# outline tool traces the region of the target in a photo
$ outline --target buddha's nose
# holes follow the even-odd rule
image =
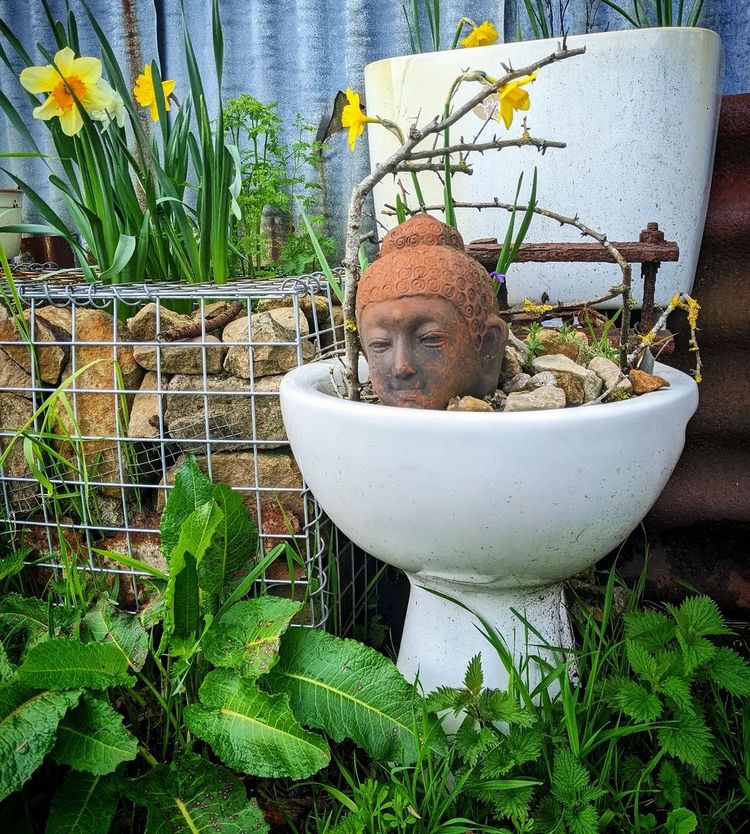
[[[394,344],[393,366],[393,370],[395,378],[400,379],[407,379],[415,374],[414,364],[409,351],[404,345]]]

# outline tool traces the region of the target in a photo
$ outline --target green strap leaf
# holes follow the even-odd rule
[[[0,749],[4,752],[0,757],[0,800],[22,787],[40,765],[53,745],[58,724],[68,709],[76,704],[80,696],[81,691],[51,692],[35,692],[17,680],[0,686]]]
[[[286,776],[295,779],[307,778],[329,763],[330,753],[326,742],[317,735],[304,730],[297,722],[285,697],[281,695],[269,695],[259,690],[254,683],[239,677],[229,670],[215,670],[206,677],[199,693],[201,703],[188,706],[185,712],[186,724],[192,733],[210,744],[218,756],[229,766],[249,774],[267,777]]]
[[[269,829],[255,800],[248,801],[245,788],[240,781],[220,765],[212,764],[195,754],[186,754],[175,764],[156,766],[143,776],[125,784],[125,793],[135,803],[148,808],[147,834],[257,834],[266,834]]]
[[[116,685],[129,685],[135,680],[127,674],[128,660],[114,644],[83,643],[79,640],[60,637],[40,643],[30,649],[18,671],[19,680],[26,685],[38,689],[61,690],[83,688],[101,689]]]
[[[102,776],[85,773],[71,772],[58,790],[53,801],[44,834],[101,834],[108,831],[115,814],[118,799],[117,778],[113,776]]]
[[[377,760],[408,764],[414,761],[417,749],[416,726],[421,723],[421,700],[393,663],[373,649],[352,640],[343,640],[317,630],[300,628],[291,630],[283,636],[280,660],[269,677],[269,685],[274,692],[288,695],[297,719],[304,725],[322,729],[336,741],[349,737]]]
[[[277,661],[281,636],[287,629],[292,619],[301,607],[301,603],[277,597],[265,596],[237,603],[228,610],[218,622],[213,623],[203,640],[204,655],[214,666],[233,668],[246,678],[254,679],[268,672]]]
[[[59,764],[66,764],[74,769],[98,775],[105,775],[113,772],[121,762],[132,760],[137,756],[138,740],[123,725],[123,717],[107,703],[99,699],[84,698],[77,708],[68,713],[58,727],[56,743],[51,755]]]

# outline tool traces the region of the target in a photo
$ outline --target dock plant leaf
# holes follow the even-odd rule
[[[145,663],[148,652],[148,636],[145,630],[137,618],[128,614],[119,614],[113,611],[111,605],[103,601],[93,610],[84,616],[84,622],[97,642],[110,643],[118,648],[127,660],[128,665],[135,671],[140,671]]]
[[[236,603],[221,618],[218,622],[214,622],[203,640],[203,649],[206,657],[214,666],[233,668],[243,677],[254,679],[268,672],[277,661],[281,637],[301,607],[301,603],[274,596],[263,596],[258,598]]]
[[[98,775],[105,775],[114,771],[121,762],[133,760],[138,752],[138,739],[123,726],[123,717],[106,702],[99,699],[85,697],[78,706],[67,714],[58,726],[56,743],[52,751],[52,756],[58,763],[68,765],[74,769]]]
[[[211,763],[194,754],[186,754],[177,763],[156,766],[143,776],[126,783],[126,793],[135,803],[148,808],[147,834],[257,834],[265,834],[269,830],[261,812],[254,800],[248,800],[245,789],[240,781],[223,767]]]
[[[296,779],[305,778],[317,772],[329,762],[330,754],[327,743],[319,736],[303,729],[297,722],[284,695],[270,695],[258,689],[254,682],[239,677],[232,670],[220,669],[207,674],[199,692],[200,704],[189,705],[185,712],[186,724],[192,733],[210,744],[216,754],[229,766],[248,774],[267,777],[287,776]]]
[[[83,643],[77,639],[58,637],[38,644],[30,649],[18,670],[19,680],[27,686],[37,689],[62,690],[84,688],[101,689],[116,685],[130,685],[134,680],[128,673],[128,660],[115,645],[107,643]]]
[[[210,480],[200,469],[194,457],[189,456],[176,474],[174,486],[170,492],[160,521],[161,543],[164,556],[168,559],[179,540],[184,523],[194,510],[212,499],[213,487]]]
[[[76,704],[80,696],[80,691],[53,692],[32,690],[18,680],[0,686],[0,750],[4,751],[0,758],[0,800],[21,787],[41,764],[45,756],[53,746],[58,725],[68,709]]]
[[[116,776],[103,776],[80,772],[70,772],[59,788],[53,801],[44,834],[101,834],[108,831],[116,811],[118,799],[117,780]]]
[[[421,724],[422,700],[392,662],[376,651],[354,640],[344,640],[318,630],[298,628],[289,630],[283,637],[279,661],[269,676],[269,685],[272,691],[287,695],[297,718],[303,725],[321,729],[336,741],[350,738],[377,760],[409,764],[415,760],[417,748],[416,727]]]

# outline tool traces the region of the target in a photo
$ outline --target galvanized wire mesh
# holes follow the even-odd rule
[[[341,316],[325,278],[318,274],[280,280],[238,281],[224,285],[168,283],[106,286],[67,280],[18,280],[14,287],[0,285],[4,307],[0,317],[0,451],[14,444],[0,472],[0,525],[15,544],[29,546],[38,567],[59,570],[62,560],[127,581],[130,606],[142,604],[143,572],[133,559],[164,569],[159,550],[159,516],[180,464],[191,454],[212,481],[227,483],[241,494],[258,523],[262,552],[283,541],[296,556],[296,568],[285,557],[272,565],[264,580],[270,592],[307,599],[305,623],[321,627],[334,609],[338,633],[348,633],[368,602],[356,595],[368,589],[369,558],[352,559],[350,549],[335,578],[344,577],[344,586],[330,587],[329,556],[338,563],[339,536],[310,495],[291,456],[280,413],[278,385],[284,370],[341,347]],[[211,330],[212,318],[241,301],[240,313],[222,329]],[[181,327],[199,331],[188,340],[169,341]]]

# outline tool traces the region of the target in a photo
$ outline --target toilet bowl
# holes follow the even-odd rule
[[[336,360],[305,365],[288,372],[279,388],[283,419],[294,456],[311,491],[329,517],[359,548],[405,571],[412,586],[398,662],[401,673],[430,691],[441,685],[460,685],[469,659],[481,651],[487,686],[505,687],[507,672],[480,632],[474,611],[492,625],[520,661],[539,642],[570,648],[572,639],[561,582],[589,567],[619,544],[637,525],[659,496],[682,452],[686,425],[698,405],[697,385],[688,375],[657,363],[655,372],[669,380],[670,387],[634,399],[601,405],[536,412],[492,414],[408,409],[348,401],[335,394],[334,385],[343,390],[342,364]],[[532,624],[543,640],[529,630],[524,620]]]

